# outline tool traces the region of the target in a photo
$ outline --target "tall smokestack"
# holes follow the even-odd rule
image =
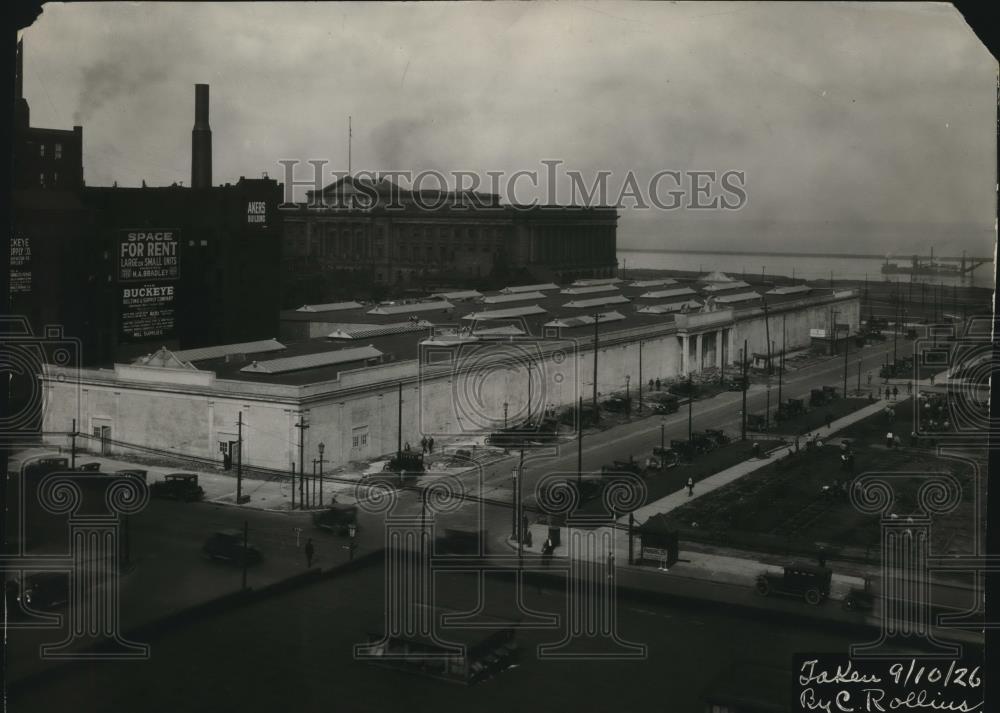
[[[209,84],[196,84],[195,109],[195,122],[192,132],[192,145],[191,184],[192,188],[208,188],[212,186],[212,136],[209,124]]]

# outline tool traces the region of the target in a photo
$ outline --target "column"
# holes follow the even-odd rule
[[[688,335],[681,335],[681,352],[682,350],[681,369],[682,375],[686,376],[689,371],[689,339]]]
[[[715,339],[715,366],[721,369],[723,364],[724,338],[724,329],[720,329],[716,332]]]
[[[699,334],[694,335],[695,341],[696,356],[695,369],[697,372],[701,372],[703,367],[703,354],[702,349],[703,335]]]

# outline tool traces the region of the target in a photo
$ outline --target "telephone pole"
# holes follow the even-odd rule
[[[242,416],[242,410],[239,411],[238,416],[237,460],[237,496],[236,500],[237,504],[243,503],[242,488],[242,429],[243,425]]]
[[[689,371],[688,378],[688,406],[689,404],[688,413],[688,441],[692,440],[693,434],[692,426],[693,420],[693,389],[691,373]]]
[[[595,311],[594,320],[594,344],[593,367],[593,402],[594,416],[595,420],[599,420],[598,393],[598,352],[599,330],[599,313]]]
[[[402,457],[402,423],[403,389],[401,381],[398,385],[398,417],[397,440],[397,467],[401,467]]]
[[[742,395],[741,428],[741,440],[745,442],[746,438],[747,415],[746,413],[747,407],[747,389],[748,385],[747,370],[747,353],[748,343],[745,339],[741,362],[742,380]]]
[[[579,396],[578,415],[578,427],[577,450],[578,483],[582,483],[582,452],[583,430],[583,410],[582,412],[583,397]]]
[[[844,362],[843,385],[843,395],[845,399],[848,393],[847,390],[848,366],[849,340],[849,327],[848,329],[848,334],[844,341]]]
[[[783,372],[785,359],[786,345],[786,315],[782,315],[782,350],[779,361],[778,395],[779,409],[782,402],[782,392]]]
[[[295,428],[299,429],[299,493],[300,509],[305,509],[305,491],[304,482],[305,478],[304,461],[304,453],[305,431],[310,427],[304,416],[300,415],[299,423],[295,424]]]

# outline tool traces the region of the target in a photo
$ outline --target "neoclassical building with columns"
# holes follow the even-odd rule
[[[398,442],[418,443],[423,435],[432,435],[442,444],[475,442],[496,427],[591,398],[595,390],[601,397],[656,380],[676,379],[711,368],[737,369],[745,348],[752,359],[771,352],[806,350],[818,333],[856,334],[860,319],[859,297],[856,291],[668,279],[626,282],[609,277],[558,284],[516,285],[488,295],[470,290],[381,304],[344,303],[308,305],[283,313],[281,332],[274,339],[180,351],[163,348],[127,363],[112,363],[100,368],[76,369],[47,365],[41,376],[46,440],[63,445],[75,419],[90,448],[126,453],[134,448],[222,461],[222,451],[237,438],[237,423],[243,423],[243,462],[246,466],[283,470],[314,458],[321,442],[331,467],[345,466],[395,452]]]

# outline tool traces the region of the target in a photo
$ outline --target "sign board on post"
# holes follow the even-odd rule
[[[120,230],[118,245],[118,281],[121,289],[119,319],[120,338],[124,341],[141,341],[173,337],[175,328],[175,290],[179,271],[177,230],[154,229]]]
[[[815,329],[810,329],[810,338],[818,338],[822,339],[827,337],[827,329],[817,329],[813,328]]]

